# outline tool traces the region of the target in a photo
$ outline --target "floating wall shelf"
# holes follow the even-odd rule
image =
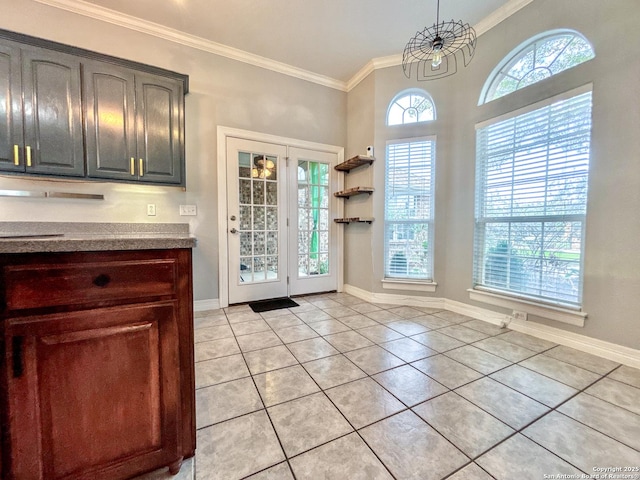
[[[363,165],[371,165],[375,161],[375,157],[361,156],[363,155],[358,155],[349,159],[342,163],[335,166],[334,168],[339,171],[350,172],[351,170]]]
[[[335,197],[348,198],[356,195],[363,194],[367,194],[371,195],[374,191],[374,187],[363,187],[359,186],[344,190],[339,192],[335,192],[334,195]]]
[[[334,219],[334,222],[337,223],[347,224],[352,223],[366,223],[371,224],[374,220],[374,218],[370,217],[352,217],[348,218],[340,218]]]

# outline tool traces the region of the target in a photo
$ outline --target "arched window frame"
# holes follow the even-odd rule
[[[489,76],[483,87],[478,104],[481,105],[519,90],[527,86],[531,85],[590,60],[595,58],[595,52],[592,45],[587,38],[575,30],[565,29],[558,29],[544,32],[529,39],[521,44],[513,50],[497,65]],[[524,59],[533,48],[535,55],[544,44],[556,38],[569,35],[573,37],[558,53],[549,65],[536,67],[534,62],[534,67],[530,70],[518,80],[518,86],[513,90],[495,97],[495,92],[498,87],[507,74],[516,64]],[[591,56],[571,65],[554,72],[549,71],[549,67],[560,58],[569,46],[577,40],[585,44],[590,48]],[[534,72],[543,70],[547,70],[548,74],[528,83],[521,83],[523,79]]]
[[[428,122],[436,120],[436,106],[431,96],[424,90],[416,88],[411,88],[400,92],[392,99],[387,108],[386,121],[386,126],[394,126]],[[398,102],[408,97],[420,97],[430,105],[432,114],[431,118],[420,119],[420,112],[416,112],[416,120],[410,121],[406,121],[410,110],[416,110],[416,107],[422,104],[416,105],[410,101],[409,107],[405,107]],[[402,122],[398,123],[390,123],[390,116],[392,108],[396,105],[403,110],[402,118]]]

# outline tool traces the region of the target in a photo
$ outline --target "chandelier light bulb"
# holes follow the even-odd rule
[[[440,66],[442,62],[442,56],[443,58],[442,51],[439,49],[434,51],[432,58],[432,62],[431,64],[433,68],[436,68]]]

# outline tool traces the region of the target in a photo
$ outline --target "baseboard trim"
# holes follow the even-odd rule
[[[369,302],[414,306],[422,306],[436,308],[441,308],[476,318],[495,325],[500,325],[504,322],[509,322],[508,328],[526,334],[595,355],[626,365],[636,368],[640,368],[640,350],[627,347],[530,321],[515,321],[509,316],[479,307],[444,298],[426,297],[416,297],[393,294],[385,294],[370,292],[345,283],[344,288],[345,292]]]
[[[194,301],[194,312],[198,312],[203,311],[221,309],[219,299],[207,299],[205,300],[200,300]]]

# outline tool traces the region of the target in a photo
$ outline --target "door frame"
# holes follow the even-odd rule
[[[217,130],[217,163],[218,235],[218,296],[221,308],[227,307],[229,303],[229,275],[227,259],[228,255],[228,220],[227,161],[227,138],[231,137],[260,142],[278,144],[286,146],[331,153],[337,155],[337,163],[344,162],[344,147],[307,141],[218,125]],[[337,280],[337,291],[342,292],[344,287],[343,236],[343,224],[335,224],[338,229],[336,250]],[[339,201],[335,219],[344,216],[344,202]],[[341,175],[340,184],[344,181]]]

